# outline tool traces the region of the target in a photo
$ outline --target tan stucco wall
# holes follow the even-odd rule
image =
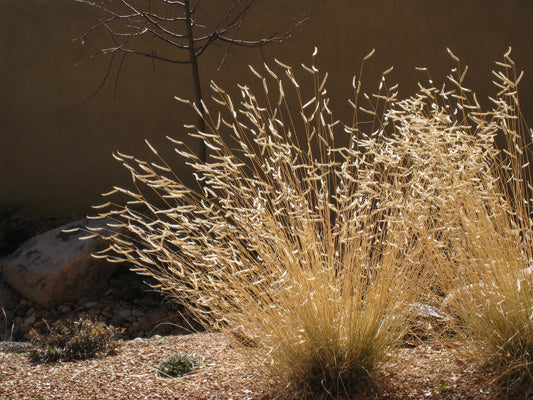
[[[19,206],[24,213],[62,216],[75,212],[84,214],[89,206],[100,201],[99,194],[127,181],[127,174],[111,156],[114,149],[142,156],[147,154],[143,139],[147,138],[166,155],[171,154],[164,135],[180,136],[182,123],[195,121],[189,109],[173,100],[173,96],[192,97],[189,66],[167,65],[133,57],[126,58],[114,96],[115,65],[109,81],[95,97],[84,103],[100,83],[106,72],[108,59],[100,57],[76,67],[77,63],[87,58],[105,37],[96,36],[84,46],[74,40],[98,20],[94,10],[70,0],[1,0],[0,8],[0,205]],[[521,100],[529,121],[533,121],[533,63],[532,40],[533,0],[264,0],[254,9],[241,33],[255,36],[281,26],[297,14],[305,11],[311,19],[299,28],[291,41],[266,47],[262,51],[267,60],[275,57],[294,65],[309,61],[314,46],[318,46],[320,69],[330,72],[329,91],[334,106],[341,115],[349,110],[345,99],[351,95],[351,78],[359,69],[361,59],[371,48],[376,48],[375,56],[366,68],[366,82],[376,83],[379,73],[391,65],[396,66],[392,77],[401,83],[401,95],[411,94],[419,76],[414,70],[414,66],[430,66],[435,80],[440,81],[453,65],[445,49],[449,46],[470,68],[468,84],[476,89],[482,99],[494,92],[490,86],[492,65],[512,44],[514,58],[526,74],[522,84]],[[220,71],[215,70],[226,49],[223,45],[207,53],[201,60],[201,71],[206,85],[211,78],[226,87],[249,80],[248,64],[263,63],[259,50],[233,48]],[[175,162],[177,170],[183,168],[179,162]]]

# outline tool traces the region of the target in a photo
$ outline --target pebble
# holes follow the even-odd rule
[[[139,330],[141,327],[141,323],[139,322],[134,322],[133,324],[132,322],[131,329],[134,330]]]
[[[143,317],[144,317],[145,313],[144,311],[137,309],[133,309],[131,313],[132,317],[138,318]]]
[[[86,302],[84,305],[85,308],[101,308],[102,305],[98,302]]]
[[[65,305],[61,305],[58,307],[58,311],[61,313],[67,313],[71,311],[71,308],[69,306]]]
[[[46,325],[44,321],[42,320],[35,322],[32,327],[37,330],[42,330],[45,326]]]
[[[118,312],[117,316],[119,319],[128,320],[132,315],[131,310],[129,309],[123,309]]]

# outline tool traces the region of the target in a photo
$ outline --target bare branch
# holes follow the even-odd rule
[[[121,0],[122,3],[137,14],[135,15],[143,18],[150,24],[155,26],[155,27],[171,37],[184,39],[188,37],[186,35],[178,34],[164,27],[158,22],[154,19],[159,19],[164,20],[164,17],[154,16],[155,14],[151,13],[147,13],[136,9],[129,3],[125,0]],[[179,17],[179,19],[174,20],[186,22],[186,17]],[[168,42],[177,47],[179,46],[172,42]],[[161,36],[157,36],[161,38]]]
[[[165,37],[157,32],[153,30],[149,30],[149,31],[152,35],[165,42],[177,48],[185,50],[188,50],[188,45],[182,45],[175,42]]]
[[[256,4],[258,0],[251,0],[233,19],[233,20],[227,23],[226,26],[227,27],[234,25],[238,21],[242,22],[242,18],[249,10],[252,6]],[[237,0],[223,18],[220,19],[218,24],[214,29],[214,31],[219,31],[223,23],[242,2],[242,0]]]
[[[171,18],[163,17],[157,14],[151,13],[144,13],[154,19],[155,19],[166,22],[176,22],[180,21],[181,22],[185,21],[185,17],[179,17]]]
[[[115,99],[118,91],[118,83],[121,71],[126,58],[127,54],[123,54],[121,61],[120,61],[116,77],[115,82],[114,92],[113,96]]]
[[[178,5],[182,7],[185,7],[185,4],[181,1],[165,0],[161,0],[164,2],[168,4],[174,5]]]
[[[140,51],[124,48],[120,49],[117,50],[125,53],[138,55],[166,62],[177,64],[189,64],[192,62],[189,60],[184,60],[167,58],[167,57],[158,56],[156,53],[152,52],[151,53]]]
[[[195,13],[198,6],[201,1],[202,0],[197,0],[193,7],[192,7],[190,11],[191,15]]]
[[[148,28],[145,27],[141,30],[137,32],[131,32],[125,33],[116,31],[113,29],[108,24],[104,24],[101,26],[103,26],[114,36],[124,37],[128,37],[128,38],[140,36],[148,32]],[[127,25],[127,27],[134,29],[140,29],[142,28],[134,27],[136,26]]]
[[[100,84],[96,89],[87,99],[82,102],[82,106],[86,104],[99,92],[106,82],[110,74],[111,69],[112,67],[115,54],[112,54],[111,60],[110,61],[108,65],[108,68],[104,77]]]
[[[270,43],[282,42],[291,38],[293,33],[298,26],[309,19],[306,14],[302,14],[294,18],[289,24],[287,24],[284,28],[273,33],[270,37],[254,41],[248,41],[226,36],[228,32],[235,28],[240,28],[242,20],[234,21],[232,26],[227,26],[223,29],[212,33],[209,37],[207,43],[198,48],[197,55],[198,57],[206,50],[209,45],[219,39],[220,41],[225,42],[231,45],[235,45],[241,47],[260,47]],[[225,59],[229,51],[229,47],[228,50],[224,56],[223,59]],[[224,61],[222,59],[219,69]]]
[[[217,38],[224,42],[233,44],[238,46],[245,47],[256,47],[265,45],[269,43],[285,41],[292,37],[294,31],[299,25],[308,20],[308,18],[304,13],[292,20],[292,26],[288,25],[282,33],[278,33],[281,31],[274,32],[270,37],[257,40],[253,41],[231,38],[220,34]]]
[[[175,64],[190,64],[190,60],[185,60],[175,59],[159,56],[154,52],[149,52],[151,53],[131,49],[125,47],[127,41],[115,47],[112,47],[98,50],[92,54],[86,59],[81,62],[76,64],[75,66],[78,66],[94,58],[100,54],[109,54],[113,55],[120,52],[130,54],[138,55],[158,60]]]

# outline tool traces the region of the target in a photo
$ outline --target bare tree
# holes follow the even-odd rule
[[[189,0],[105,0],[99,1],[75,0],[102,10],[105,17],[83,34],[79,41],[85,43],[88,36],[97,31],[104,30],[110,33],[113,43],[112,47],[100,49],[89,58],[93,58],[99,54],[112,55],[107,73],[102,83],[95,93],[102,87],[109,75],[115,55],[121,53],[123,57],[120,62],[119,73],[125,57],[129,54],[138,55],[165,62],[177,64],[190,64],[196,105],[201,114],[198,118],[198,128],[205,132],[204,111],[200,74],[198,64],[199,57],[215,42],[228,44],[228,49],[221,62],[222,64],[232,45],[243,47],[260,47],[273,42],[281,42],[291,37],[295,28],[308,18],[304,14],[293,19],[288,25],[266,37],[256,40],[244,40],[237,37],[247,12],[260,0],[234,0],[222,16],[209,26],[200,24],[196,19],[202,0],[195,0],[193,5]],[[207,150],[205,143],[201,140],[199,158],[205,162],[207,157]],[[166,52],[160,55],[153,49],[157,45],[157,49],[164,48]]]

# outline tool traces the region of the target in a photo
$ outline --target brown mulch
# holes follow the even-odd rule
[[[234,341],[220,334],[212,333],[199,333],[188,335],[167,337],[155,339],[138,339],[124,342],[117,354],[96,359],[48,364],[31,364],[25,355],[17,353],[0,353],[0,399],[7,399],[163,399],[167,400],[178,399],[198,400],[203,399],[235,400],[242,399],[290,399],[290,392],[276,389],[281,387],[257,365],[253,365],[238,349]],[[436,344],[423,343],[398,350],[384,367],[381,373],[379,389],[375,393],[366,395],[364,399],[387,399],[392,400],[415,399],[473,399],[494,400],[503,397],[481,372],[474,359],[470,359],[459,345],[454,343]],[[195,373],[179,378],[164,378],[156,376],[156,369],[164,359],[179,351],[200,355],[206,363]],[[518,398],[526,399],[528,395],[524,394]]]
[[[383,388],[378,398],[389,399],[475,399],[492,400],[501,399],[503,395],[491,382],[491,378],[483,372],[478,362],[458,343],[427,343],[399,349],[389,363],[384,366],[383,373]]]
[[[125,342],[116,355],[96,359],[48,364],[31,364],[23,354],[9,353],[0,353],[0,399],[78,399],[83,400],[98,399],[260,399],[270,392],[271,381],[256,369],[236,350],[234,345],[219,334],[194,334],[181,336],[171,336],[156,340],[150,339],[138,339]],[[156,375],[157,368],[164,359],[179,351],[200,355],[206,363],[196,373],[179,378],[163,378]]]

